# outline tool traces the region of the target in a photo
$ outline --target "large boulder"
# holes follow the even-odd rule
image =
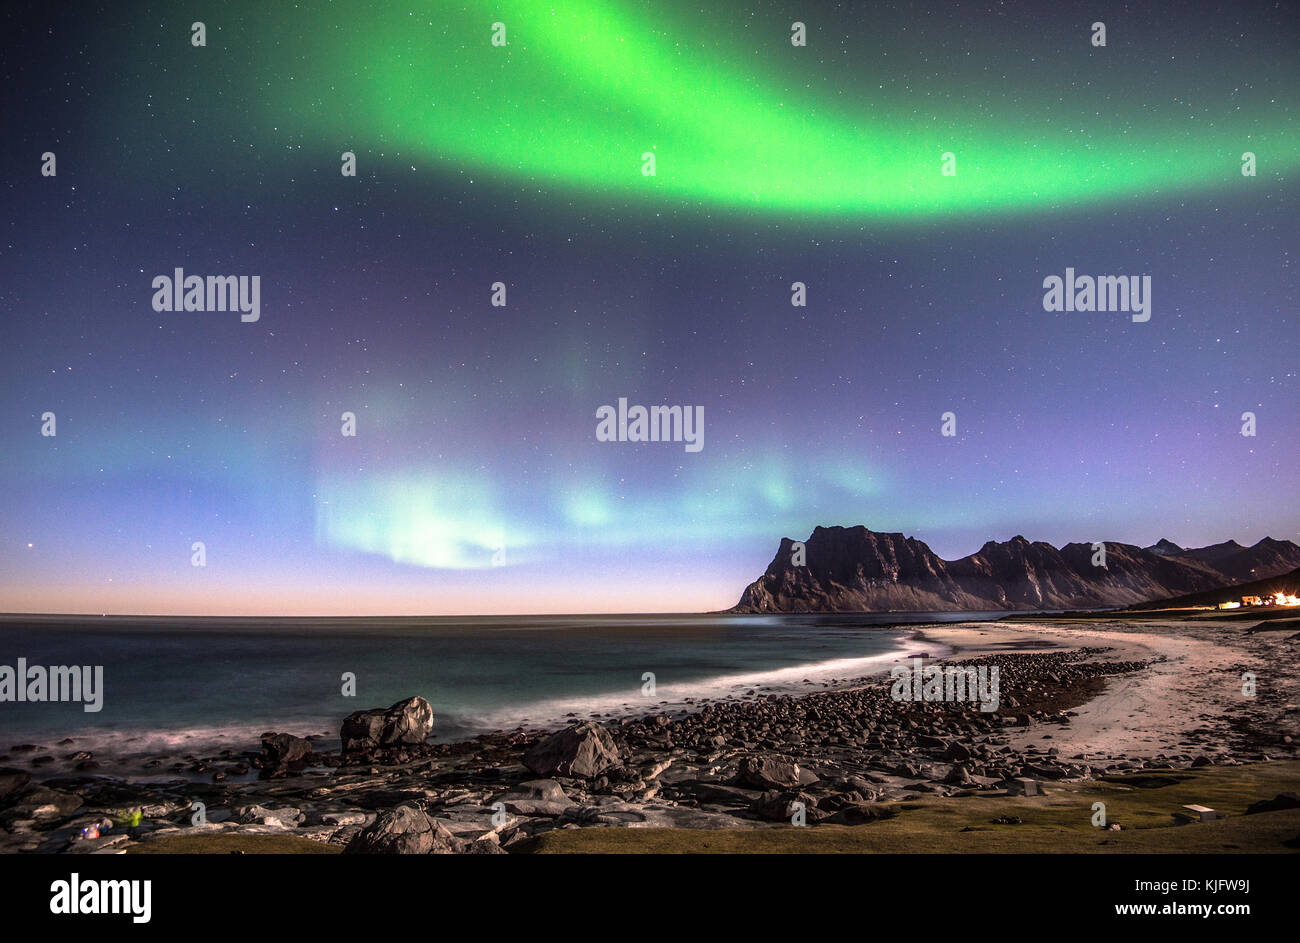
[[[779,790],[799,787],[802,783],[801,771],[798,766],[792,761],[780,756],[750,756],[741,761],[739,768],[739,777],[742,784],[755,788],[767,790],[775,789]]]
[[[432,708],[425,699],[415,696],[398,702],[387,709],[372,709],[353,712],[344,720],[341,730],[342,749],[346,753],[363,752],[380,748],[423,744],[432,731],[433,721]]]
[[[620,752],[612,737],[604,728],[595,722],[588,721],[567,728],[536,744],[525,752],[523,760],[526,767],[539,776],[547,777],[556,775],[580,778],[591,778],[621,764]]]
[[[414,806],[402,805],[394,809],[381,812],[373,823],[355,835],[344,849],[344,854],[452,854],[461,851],[461,843],[442,825]]]
[[[763,818],[775,821],[792,819],[798,810],[795,803],[801,803],[806,822],[813,823],[830,815],[816,806],[816,799],[808,794],[801,792],[781,792],[773,790],[765,793],[755,801],[752,807],[755,812]]]
[[[312,743],[307,739],[284,733],[267,733],[262,735],[261,742],[265,764],[275,769],[303,763],[312,752]]]

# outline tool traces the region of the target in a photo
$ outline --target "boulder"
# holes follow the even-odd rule
[[[532,815],[554,816],[562,813],[574,804],[565,793],[559,783],[553,780],[546,779],[529,781],[521,783],[498,800],[504,804],[506,811],[517,815],[534,816]]]
[[[231,813],[232,820],[240,824],[251,825],[253,824],[287,828],[294,828],[306,818],[301,811],[295,808],[283,808],[272,810],[256,804],[250,805],[238,805],[232,808]]]
[[[777,756],[751,756],[742,760],[739,769],[739,776],[741,783],[755,788],[767,790],[795,788],[803,784],[800,769],[793,761]]]
[[[829,814],[817,807],[815,798],[803,792],[788,792],[784,793],[773,790],[763,794],[752,806],[754,812],[763,818],[774,821],[789,820],[797,813],[795,803],[802,803],[806,823],[813,823]]]
[[[958,764],[953,766],[950,772],[942,780],[944,784],[961,786],[966,785],[971,785],[973,781],[968,768],[963,764]]]
[[[344,720],[341,730],[342,749],[345,754],[398,746],[423,744],[432,731],[433,721],[432,708],[425,699],[415,696],[398,702],[387,709],[372,709],[353,712]]]
[[[594,777],[606,770],[618,766],[621,761],[619,749],[608,732],[598,724],[588,721],[562,730],[528,749],[523,756],[524,766],[540,776],[559,775],[585,779]]]
[[[30,772],[13,768],[0,768],[0,804],[9,801],[11,797],[16,797],[27,785],[30,780]]]
[[[344,849],[344,854],[451,854],[460,851],[460,843],[446,828],[412,805],[401,805],[394,809],[381,812],[373,823],[354,836]]]
[[[262,736],[261,741],[263,757],[267,765],[274,768],[279,768],[302,763],[312,753],[312,745],[309,740],[285,733],[267,733]]]
[[[964,744],[953,741],[947,748],[943,755],[944,759],[949,762],[966,762],[972,759],[972,753]]]

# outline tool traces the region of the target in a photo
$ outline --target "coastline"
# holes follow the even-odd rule
[[[488,734],[454,744],[428,744],[355,756],[315,755],[297,768],[275,768],[252,751],[212,761],[247,763],[248,782],[125,782],[98,777],[61,777],[43,784],[45,805],[76,807],[44,823],[13,805],[1,813],[7,851],[115,853],[169,837],[222,834],[291,836],[342,847],[353,845],[408,806],[447,833],[450,850],[500,853],[561,828],[765,829],[787,826],[792,801],[802,803],[815,824],[869,823],[901,800],[1003,794],[1019,772],[1045,783],[1085,783],[1148,768],[1179,769],[1250,764],[1295,757],[1299,721],[1295,675],[1271,666],[1294,664],[1297,642],[1287,630],[1255,631],[1247,622],[1087,620],[1063,616],[1048,620],[910,625],[904,649],[927,651],[927,664],[997,663],[1003,671],[1004,706],[994,715],[933,704],[891,705],[881,674],[810,682],[803,692],[754,691],[735,697],[700,700],[679,711],[651,710],[634,717],[594,717],[618,751],[618,762],[592,775],[541,774],[523,765],[524,757],[548,737],[535,729]],[[141,824],[78,841],[79,823],[99,815],[109,819],[126,807],[148,810]],[[1243,665],[1268,680],[1268,692],[1254,699],[1233,697]],[[201,827],[189,821],[194,800],[213,810]],[[880,670],[907,657],[906,651],[885,656]],[[587,718],[571,718],[572,730],[581,730]]]

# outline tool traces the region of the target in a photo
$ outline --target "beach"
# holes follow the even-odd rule
[[[1300,636],[1294,624],[1223,620],[1080,618],[1061,616],[919,626],[905,648],[868,677],[810,679],[802,692],[755,689],[685,705],[613,716],[573,716],[566,725],[542,731],[524,726],[441,744],[424,735],[420,697],[352,715],[333,749],[286,731],[216,756],[192,757],[205,780],[160,772],[154,781],[66,773],[19,783],[34,753],[65,750],[56,743],[0,755],[0,840],[5,851],[90,853],[217,848],[213,842],[275,842],[275,850],[495,853],[558,848],[580,841],[570,833],[593,831],[583,842],[625,842],[613,830],[664,830],[657,838],[764,833],[744,840],[806,845],[809,833],[860,835],[896,833],[915,802],[970,808],[969,799],[983,797],[1034,808],[1035,798],[1021,794],[1029,780],[1044,803],[1158,769],[1202,778],[1257,765],[1260,772],[1228,800],[1245,807],[1290,791],[1271,787],[1293,781],[1300,724],[1295,665]],[[888,670],[918,664],[999,672],[998,705],[900,700]],[[1240,850],[1279,851],[1271,831]],[[1180,808],[1149,810],[1172,827]],[[1286,818],[1298,813],[1284,807],[1254,814]],[[1246,672],[1254,674],[1253,697],[1242,692]],[[1076,810],[1087,827],[1091,802]],[[97,837],[82,837],[98,823]]]

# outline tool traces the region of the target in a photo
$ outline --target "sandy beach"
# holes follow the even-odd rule
[[[1282,739],[1300,737],[1299,674],[1294,667],[1300,628],[1285,622],[1200,621],[1107,621],[1062,619],[1019,623],[1010,621],[989,625],[968,624],[925,628],[924,635],[954,649],[953,658],[977,657],[983,654],[1036,650],[1040,645],[1103,647],[1111,650],[1104,658],[1144,660],[1151,664],[1141,672],[1112,678],[1104,692],[1077,708],[1068,730],[1053,734],[1055,745],[1064,752],[1094,752],[1100,744],[1110,755],[1148,758],[1176,751],[1229,752],[1244,730],[1265,724]],[[1242,674],[1251,671],[1257,677],[1255,698],[1244,696]],[[1014,746],[1026,747],[1035,734],[1021,730],[1010,737]]]

